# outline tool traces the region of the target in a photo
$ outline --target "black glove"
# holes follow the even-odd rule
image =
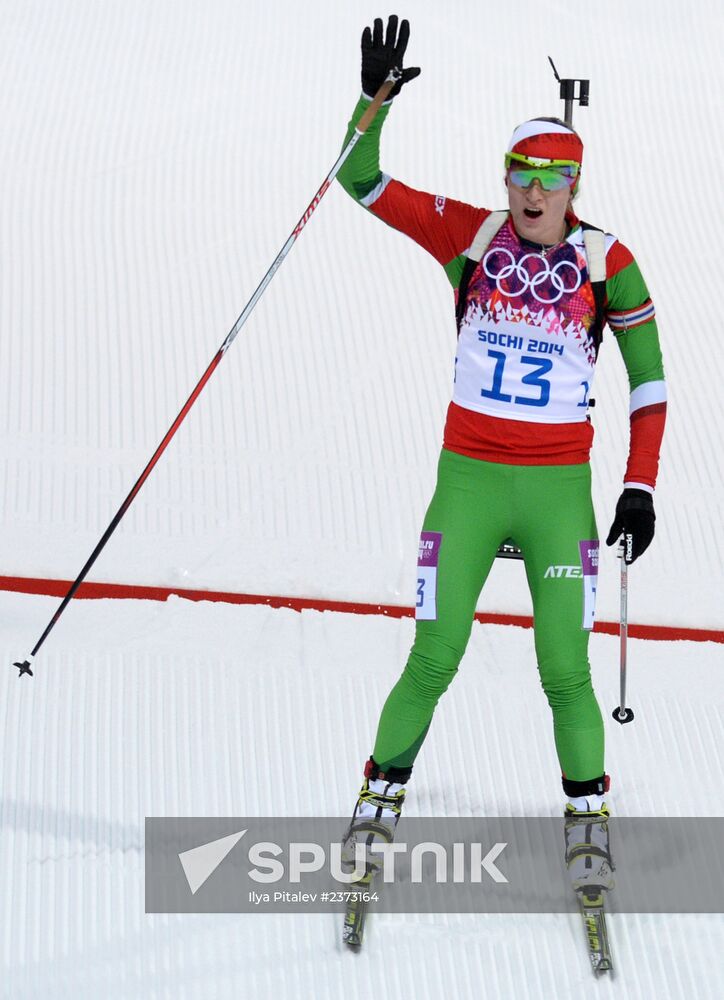
[[[624,537],[624,557],[628,565],[633,563],[649,546],[654,536],[655,524],[655,515],[652,495],[644,490],[625,487],[617,503],[614,520],[606,540],[607,545],[613,545],[623,533]]]
[[[388,20],[386,36],[383,42],[383,26],[382,19],[376,17],[372,31],[367,26],[363,32],[361,41],[362,57],[362,91],[368,98],[372,98],[386,79],[391,69],[395,67],[403,72],[401,78],[392,90],[388,99],[395,97],[400,91],[402,85],[420,74],[420,68],[414,67],[402,71],[402,63],[409,38],[409,22],[403,18],[398,31],[398,17],[392,14]]]

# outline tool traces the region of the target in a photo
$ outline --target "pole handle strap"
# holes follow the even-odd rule
[[[363,114],[355,128],[356,132],[361,136],[366,131],[376,116],[381,106],[389,96],[394,87],[401,77],[401,71],[395,67],[393,67],[384,82],[380,87],[373,98],[372,102]]]

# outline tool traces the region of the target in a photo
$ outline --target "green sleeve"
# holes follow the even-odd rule
[[[630,392],[647,382],[664,380],[663,363],[656,322],[652,321],[630,331],[615,336],[628,374]]]
[[[337,175],[337,179],[348,194],[359,201],[368,195],[380,181],[382,176],[379,163],[380,155],[380,138],[382,127],[391,107],[390,105],[383,105],[366,131],[360,138],[352,152]],[[371,102],[366,97],[361,97],[355,108],[345,136],[344,145],[348,143],[353,134],[355,126]]]
[[[626,325],[625,313],[632,313],[643,304],[650,303],[649,292],[637,263],[632,258],[628,264],[607,280],[607,311],[623,318],[615,325],[609,320],[627,371],[631,391],[648,382],[664,380],[663,363],[656,321],[652,319],[639,325]]]

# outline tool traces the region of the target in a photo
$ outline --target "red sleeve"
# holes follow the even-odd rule
[[[610,279],[630,265],[634,260],[633,256],[628,248],[616,239],[606,255],[606,263],[607,279]]]
[[[477,208],[455,200],[419,191],[391,178],[380,195],[370,206],[370,211],[391,226],[410,237],[426,250],[442,265],[446,265],[469,248],[480,225],[490,213],[488,209]]]
[[[666,401],[644,407],[632,412],[630,420],[630,448],[624,483],[643,483],[654,489],[658,472],[659,456],[666,418]]]

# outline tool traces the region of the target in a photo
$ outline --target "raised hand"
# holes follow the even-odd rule
[[[400,91],[403,84],[418,76],[421,71],[419,67],[403,68],[403,59],[409,39],[409,23],[405,18],[400,22],[398,31],[398,15],[391,15],[388,20],[386,33],[383,39],[383,23],[381,18],[376,18],[372,29],[365,27],[361,38],[362,61],[362,92],[371,99],[386,79],[390,71],[394,67],[400,70],[402,75],[391,92],[390,98],[395,97]]]

